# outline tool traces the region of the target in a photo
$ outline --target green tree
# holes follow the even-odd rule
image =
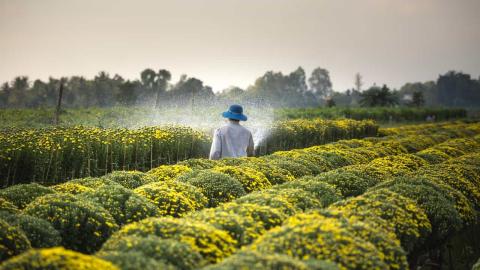
[[[416,107],[420,107],[424,105],[425,104],[425,100],[422,92],[414,92],[412,95],[412,100],[410,104],[412,106]]]
[[[389,89],[385,84],[381,88],[374,86],[370,87],[369,89],[365,91],[360,94],[361,99],[360,100],[360,104],[367,107],[386,106],[392,106],[398,103],[398,99],[395,93]]]
[[[168,70],[162,69],[158,71],[157,78],[155,86],[156,84],[157,92],[155,108],[159,108],[162,95],[166,92],[168,86],[168,82],[169,82],[171,78],[171,74]]]
[[[311,91],[319,98],[326,98],[326,97],[331,95],[332,91],[332,83],[331,83],[329,74],[328,70],[318,67],[312,71],[310,78],[308,79]]]

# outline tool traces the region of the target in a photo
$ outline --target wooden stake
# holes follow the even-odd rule
[[[60,83],[58,99],[55,114],[54,121],[54,125],[58,125],[59,123],[59,121],[61,106],[63,94],[64,86],[63,82]]]

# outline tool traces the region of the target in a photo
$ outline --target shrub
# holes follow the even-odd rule
[[[394,181],[389,181],[381,184],[377,188],[389,188],[398,184],[401,185],[411,185],[411,187],[406,189],[410,190],[417,185],[423,185],[435,190],[434,193],[439,193],[449,201],[454,207],[458,213],[464,224],[462,225],[468,226],[475,223],[477,219],[478,215],[476,210],[472,202],[467,199],[462,193],[448,185],[438,182],[433,181],[425,177],[411,175],[413,176],[399,178]],[[404,192],[406,197],[409,192],[406,190],[401,192],[400,191],[396,192],[402,194],[400,193]],[[452,222],[451,225],[455,225],[455,222]],[[419,198],[411,198],[415,200]]]
[[[65,183],[60,184],[50,187],[54,190],[59,193],[64,193],[74,195],[81,194],[81,193],[94,191],[94,189],[89,187],[84,186],[77,183],[67,182]]]
[[[66,194],[50,194],[37,199],[26,207],[23,213],[50,221],[55,229],[59,231],[62,238],[62,245],[67,248],[86,253],[91,253],[97,250],[110,235],[118,228],[112,216],[103,208],[97,205],[82,199]]]
[[[61,241],[60,233],[47,221],[45,220],[27,215],[19,214],[11,214],[4,212],[0,212],[0,219],[2,219],[11,225],[20,228],[28,239],[32,247],[37,248],[51,247],[60,245]]]
[[[275,166],[277,162],[283,163],[284,162],[292,162],[299,165],[304,168],[307,170],[303,173],[308,173],[304,175],[312,175],[317,174],[322,172],[322,169],[318,166],[312,162],[306,159],[299,157],[295,157],[278,155],[272,154],[272,155],[261,157],[261,158],[266,160],[267,161],[272,161]]]
[[[346,229],[328,222],[305,220],[291,220],[282,226],[272,229],[254,242],[250,248],[256,251],[267,254],[276,253],[287,254],[296,258],[303,259],[308,259],[329,260],[339,264],[345,269],[386,269],[386,266],[382,259],[382,254],[369,242],[361,238],[357,237]]]
[[[87,187],[94,189],[96,189],[100,188],[104,186],[119,186],[121,185],[111,180],[104,178],[96,178],[88,177],[86,178],[82,178],[71,180],[70,183],[78,184]]]
[[[230,166],[225,166],[221,167],[216,167],[212,169],[214,172],[218,172],[226,174],[230,176],[235,179],[241,183],[245,191],[249,193],[253,191],[261,190],[266,189],[271,187],[271,183],[268,180],[263,173],[254,170],[246,167],[241,168]]]
[[[322,151],[317,154],[323,156],[329,160],[332,165],[332,168],[337,168],[350,165],[356,164],[360,164],[368,162],[370,158],[356,152],[351,149],[333,149],[335,150]]]
[[[191,211],[194,211],[203,208],[207,203],[207,199],[200,191],[200,190],[188,184],[179,182],[155,182],[140,187],[134,190],[135,193],[147,199],[157,206],[160,216],[167,216],[180,217]]]
[[[302,164],[293,161],[285,158],[279,157],[273,159],[263,158],[264,161],[275,166],[283,169],[289,172],[295,178],[297,178],[308,175],[312,175],[312,173],[310,169]]]
[[[304,262],[286,255],[280,254],[265,254],[253,251],[242,251],[235,254],[217,264],[211,265],[203,269],[206,270],[232,270],[255,269],[276,270],[280,269],[297,270],[321,269],[328,270],[338,270],[339,268],[332,263],[321,261],[316,261],[314,268],[309,266]]]
[[[408,153],[408,150],[404,147],[397,141],[393,140],[384,140],[378,142],[374,145],[374,149],[382,149],[383,153],[386,155],[395,155],[404,154]]]
[[[17,213],[21,211],[13,204],[4,198],[0,197],[0,212],[15,213]]]
[[[448,193],[439,186],[426,179],[416,178],[402,178],[388,182],[384,185],[380,185],[375,189],[379,189],[385,187],[394,192],[395,192],[416,202],[418,206],[424,210],[428,217],[432,226],[432,231],[433,239],[435,244],[444,240],[453,233],[461,228],[462,224],[462,219],[455,207],[456,202]],[[467,209],[475,220],[475,215],[473,209]],[[471,216],[468,218],[471,220]]]
[[[138,222],[129,224],[118,231],[113,237],[122,237],[130,235],[142,236],[145,237],[150,235],[154,235],[164,239],[173,239],[190,245],[193,250],[198,252],[209,262],[214,263],[232,254],[235,249],[236,241],[229,236],[226,232],[217,229],[210,225],[199,222],[193,222],[183,219],[165,218],[148,218]]]
[[[0,219],[0,261],[3,261],[9,258],[19,254],[25,251],[31,247],[28,239],[23,232],[18,227],[10,225],[4,220]]]
[[[154,177],[158,181],[169,181],[174,179],[179,176],[192,171],[192,169],[187,166],[183,165],[162,165],[149,171],[146,173]]]
[[[222,204],[218,207],[218,211],[224,211],[230,213],[234,213],[241,216],[248,217],[252,218],[258,225],[263,226],[264,230],[268,230],[274,227],[281,225],[282,223],[287,217],[278,210],[268,206],[264,206],[255,204],[245,203],[239,204],[234,202]]]
[[[432,149],[437,151],[442,152],[447,155],[451,157],[458,157],[466,154],[465,152],[452,146],[444,145],[439,144],[441,145],[436,145],[432,147]]]
[[[250,168],[263,173],[270,183],[274,185],[283,183],[291,181],[295,179],[293,175],[289,171],[269,163],[262,159],[256,158],[248,158],[248,162],[246,162],[239,166],[241,168]]]
[[[145,237],[133,236],[128,236],[117,238],[115,237],[110,239],[103,245],[101,250],[96,255],[104,258],[104,254],[111,254],[112,252],[127,253],[133,252],[140,253],[142,257],[150,258],[169,266],[173,266],[177,269],[183,269],[187,270],[192,269],[196,269],[204,263],[201,255],[196,251],[194,251],[190,245],[185,243],[170,239],[163,239],[156,236],[150,235]]]
[[[226,166],[241,166],[241,165],[249,162],[250,157],[245,157],[235,158],[232,157],[228,158],[223,158],[217,161],[221,164],[219,164],[211,168]]]
[[[320,155],[310,152],[303,150],[295,149],[297,150],[283,151],[278,151],[271,155],[276,156],[285,157],[291,160],[297,161],[302,160],[307,163],[303,164],[310,168],[313,174],[317,174],[331,169],[331,165],[327,159]],[[315,166],[311,167],[313,163]]]
[[[106,270],[119,270],[113,264],[96,257],[83,254],[65,249],[61,247],[55,247],[57,248],[37,249],[32,249],[20,255],[10,259],[4,262],[0,265],[0,269],[5,270],[70,270],[76,269],[89,270],[95,270],[99,269]]]
[[[331,174],[336,174],[340,175],[344,173],[350,173],[360,178],[359,180],[362,181],[362,186],[373,186],[392,177],[392,176],[381,168],[373,166],[369,166],[369,164],[365,165],[361,165],[354,165],[343,167],[331,172]],[[344,185],[344,184],[339,182],[339,185]],[[355,188],[354,186],[351,187]]]
[[[374,245],[381,253],[383,260],[389,267],[389,269],[409,269],[405,252],[400,245],[400,243],[394,232],[380,226],[371,220],[365,220],[361,221],[354,218],[348,218],[338,211],[326,210],[319,210],[297,215],[289,219],[286,224],[306,221],[313,222],[327,223],[339,228],[344,228],[357,237],[368,241]]]
[[[251,204],[270,207],[276,210],[285,215],[290,216],[296,213],[300,209],[297,209],[293,203],[288,200],[285,196],[281,196],[272,192],[268,192],[262,191],[264,192],[255,192],[242,197],[236,200],[235,199],[235,203],[240,204]]]
[[[28,184],[20,184],[8,187],[4,189],[0,190],[0,197],[4,198],[13,204],[20,209],[25,208],[27,204],[28,204],[34,200],[38,197],[49,194],[55,193],[55,191],[47,187],[34,183]]]
[[[149,257],[145,257],[141,252],[132,251],[130,252],[113,252],[103,253],[97,256],[102,259],[110,262],[120,269],[123,270],[136,270],[140,269],[147,270],[154,270],[158,269],[167,270],[177,270],[177,268],[173,266],[165,264]]]
[[[396,141],[399,143],[410,153],[414,153],[427,148],[435,144],[435,143],[432,138],[425,136],[411,135],[402,138]]]
[[[416,155],[425,160],[430,164],[436,164],[441,163],[451,158],[449,155],[441,151],[432,148],[428,148],[428,149],[423,150],[416,153]]]
[[[138,221],[145,218],[160,215],[159,211],[157,207],[145,198],[122,186],[104,186],[92,192],[83,193],[80,197],[92,202],[96,203],[106,209],[120,226],[131,222]]]
[[[463,194],[478,208],[480,207],[480,184],[477,179],[477,181],[470,181],[475,178],[467,172],[469,167],[464,165],[450,164],[445,164],[441,163],[418,171],[417,170],[416,175],[425,177],[431,180],[449,185]],[[473,170],[470,173],[475,174]]]
[[[209,171],[195,171],[184,175],[178,178],[178,181],[184,182],[192,185],[200,189],[201,192],[207,197],[208,201],[207,207],[216,207],[221,203],[228,202],[236,198],[246,195],[246,193],[242,186],[240,182],[233,178],[225,174]]]
[[[398,176],[406,174],[406,173],[415,171],[424,166],[429,165],[426,161],[421,158],[414,155],[404,154],[399,154],[401,155],[389,156],[385,157],[376,159],[372,161],[367,165],[370,167],[374,167],[381,168],[389,175],[394,176]]]
[[[384,189],[366,193],[363,195],[338,202],[332,205],[331,209],[342,211],[347,217],[356,216],[374,216],[379,217],[387,221],[390,226],[394,226],[397,237],[400,241],[405,251],[410,252],[416,247],[420,246],[426,238],[431,232],[431,225],[423,209],[419,208],[414,201],[398,194]],[[365,220],[363,218],[359,220]]]
[[[225,231],[236,241],[238,246],[241,246],[249,244],[255,239],[265,232],[264,228],[261,224],[255,223],[253,218],[246,216],[242,216],[236,213],[232,213],[211,208],[209,209],[205,209],[201,211],[193,213],[188,219],[193,221],[197,220],[211,225],[221,230]]]
[[[313,177],[314,181],[327,183],[333,186],[340,192],[341,196],[346,197],[357,196],[363,194],[368,188],[373,186],[379,182],[375,179],[370,177],[362,177],[358,174],[352,173],[341,168],[336,170],[331,171],[319,175],[314,178]]]
[[[316,177],[311,176],[307,176],[284,184],[275,186],[274,189],[300,189],[305,191],[309,193],[314,196],[317,200],[321,202],[321,207],[326,207],[331,204],[342,199],[342,195],[336,190],[334,186],[324,182],[318,180],[318,176]]]
[[[271,193],[275,196],[285,197],[293,206],[302,211],[309,210],[307,209],[322,207],[322,203],[318,200],[317,200],[315,196],[305,190],[293,188],[283,188],[285,189],[268,190],[264,191],[267,193]]]
[[[342,145],[346,146],[350,148],[354,148],[365,147],[373,146],[373,144],[372,142],[360,139],[352,139],[348,140],[341,140],[334,143],[332,144],[337,145]]]
[[[119,184],[129,189],[133,189],[145,184],[152,182],[156,180],[155,178],[145,173],[137,171],[115,171],[103,177],[104,178],[110,180]]]
[[[200,158],[196,159],[187,159],[176,164],[180,165],[184,165],[190,168],[195,170],[210,169],[214,167],[219,165],[219,161],[206,159]]]

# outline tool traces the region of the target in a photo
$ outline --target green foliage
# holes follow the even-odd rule
[[[264,174],[268,181],[274,185],[283,183],[294,180],[294,176],[287,170],[280,167],[272,164],[263,159],[251,157],[251,158],[246,159],[247,161],[242,163],[238,168],[248,168],[253,169]]]
[[[102,176],[111,171],[126,170],[132,170],[145,171],[163,164],[170,164],[182,159],[205,156],[211,143],[210,138],[202,131],[188,127],[175,125],[167,126],[150,126],[135,129],[119,128],[105,128],[82,126],[56,126],[37,129],[28,128],[14,129],[7,129],[0,132],[0,148],[1,156],[0,179],[8,179],[8,184],[31,182],[39,182],[51,184],[55,184],[69,179],[90,176]]]
[[[323,261],[314,260],[316,262],[311,262],[312,266],[311,268],[307,263],[289,256],[275,253],[271,254],[266,254],[254,251],[242,251],[233,255],[217,264],[206,267],[205,270],[232,270],[255,269],[276,270],[280,269],[297,270],[307,270],[311,269],[322,270],[338,270],[339,268],[335,264]]]
[[[207,204],[208,200],[202,193],[200,189],[187,183],[177,182],[154,182],[140,187],[134,190],[135,193],[147,199],[155,205],[156,205],[159,210],[159,215],[164,216],[180,217],[191,211],[193,211],[204,208]]]
[[[289,172],[293,177],[297,178],[312,174],[311,170],[306,166],[300,163],[296,162],[292,159],[289,159],[284,157],[269,155],[271,156],[261,157],[264,161]]]
[[[333,223],[307,219],[303,220],[298,220],[292,219],[282,226],[269,231],[252,244],[250,248],[254,250],[265,254],[278,253],[289,255],[301,259],[309,259],[328,260],[336,263],[346,269],[385,269],[386,265],[382,258],[382,254],[370,242],[355,235],[345,228],[340,227]]]
[[[283,196],[279,196],[279,195],[272,192],[268,192],[264,191],[265,192],[255,192],[242,197],[235,200],[235,203],[240,204],[250,204],[270,207],[283,214],[283,215],[290,216],[298,212],[299,211],[292,202],[291,203],[288,199]]]
[[[109,262],[96,257],[83,254],[65,249],[61,247],[55,247],[57,248],[37,249],[31,249],[23,253],[0,264],[0,270],[72,270],[76,269],[89,270],[96,270],[100,269],[105,270],[119,270],[118,268]]]
[[[202,171],[194,171],[181,176],[176,180],[187,183],[199,188],[204,195],[208,198],[208,207],[215,207],[222,203],[230,201],[234,199],[245,195],[246,193],[239,181],[225,174],[206,170]]]
[[[155,179],[147,174],[142,172],[136,171],[116,171],[102,177],[117,183],[125,187],[126,188],[133,189],[145,184],[155,181]]]
[[[181,175],[182,175],[191,171],[193,170],[189,167],[185,165],[180,165],[176,164],[178,165],[163,165],[153,169],[147,172],[149,176],[151,176],[157,181],[169,181],[174,179]]]
[[[95,190],[96,189],[106,186],[121,186],[121,185],[111,180],[104,178],[99,178],[85,177],[87,178],[83,178],[75,179],[68,182],[71,183],[76,184],[90,188]]]
[[[27,215],[21,214],[12,214],[5,212],[0,212],[0,218],[8,223],[13,226],[19,227],[28,239],[32,247],[37,248],[41,248],[52,247],[60,245],[61,241],[61,237],[59,232],[47,221],[42,219]]]
[[[297,215],[289,219],[286,224],[290,223],[305,222],[311,222],[324,223],[326,227],[329,225],[348,230],[352,234],[373,244],[378,251],[381,252],[381,258],[389,267],[389,269],[408,269],[406,253],[402,248],[394,232],[384,227],[378,225],[375,218],[360,221],[354,217],[345,217],[340,211],[324,210],[320,210],[316,211],[311,211],[304,214]]]
[[[152,235],[165,239],[173,239],[189,245],[193,250],[198,252],[208,261],[212,263],[217,262],[233,253],[235,249],[236,241],[229,236],[226,232],[217,229],[210,225],[199,222],[192,222],[184,219],[164,218],[148,218],[138,222],[129,224],[120,229],[111,239],[120,238],[131,235],[144,237]]]
[[[227,232],[237,243],[238,247],[250,244],[255,239],[265,232],[264,228],[261,223],[256,223],[252,217],[246,216],[242,216],[236,213],[233,213],[210,208],[192,214],[188,218],[193,221],[197,220],[201,222],[207,223],[219,229]]]
[[[342,199],[342,195],[335,189],[335,186],[331,185],[320,180],[322,178],[310,176],[307,176],[290,182],[275,186],[274,189],[300,189],[305,191],[309,193],[314,196],[317,200],[321,202],[321,207],[326,207],[331,204]]]
[[[418,178],[402,178],[393,180],[379,185],[374,189],[380,189],[385,187],[390,190],[417,202],[415,203],[424,210],[428,217],[432,226],[432,238],[434,244],[441,242],[458,230],[462,227],[462,218],[456,208],[456,203],[454,198],[448,194],[449,193],[440,186],[426,179]],[[474,210],[470,204],[468,208],[464,210],[469,213],[468,220],[475,220]],[[465,199],[463,202],[468,203]]]
[[[261,226],[266,230],[268,230],[274,227],[281,225],[283,221],[288,217],[283,213],[271,207],[256,204],[244,203],[239,204],[239,203],[232,202],[220,205],[216,210],[239,215],[243,217],[248,217],[253,219],[257,224]]]
[[[346,167],[324,173],[317,176],[312,179],[315,181],[320,181],[331,185],[344,197],[348,197],[357,196],[362,194],[369,188],[377,184],[380,181],[376,178],[370,177],[362,172],[354,169],[362,167],[351,167]]]
[[[238,203],[248,203],[255,204],[272,207],[287,215],[292,215],[296,212],[318,207],[322,207],[322,203],[312,194],[308,192],[301,189],[291,188],[286,188],[282,189],[265,190],[260,192],[255,192],[248,195],[240,198],[235,201]]]
[[[105,240],[118,228],[113,217],[105,209],[98,205],[71,195],[63,194],[49,194],[37,199],[26,207],[23,213],[49,221],[55,229],[59,231],[62,238],[62,246],[74,250],[86,253],[92,253],[99,249]]]
[[[167,270],[176,270],[177,268],[173,266],[165,264],[149,257],[145,257],[143,253],[135,251],[130,251],[128,252],[106,252],[96,256],[108,262],[110,262],[117,267],[122,270],[136,270],[140,269],[145,270],[154,270],[158,269]]]
[[[93,188],[87,187],[77,183],[71,182],[67,182],[59,184],[50,187],[58,193],[64,193],[74,195],[80,194],[86,192],[93,192],[94,190]]]
[[[139,253],[139,256],[149,258],[162,263],[168,266],[172,266],[176,269],[183,269],[187,270],[196,269],[204,264],[202,256],[196,251],[194,251],[190,245],[185,243],[170,239],[165,239],[152,235],[141,237],[132,235],[117,238],[115,237],[110,239],[103,245],[101,250],[95,255],[102,257],[104,257],[109,254],[113,255],[115,253],[127,254],[132,252]]]
[[[212,160],[200,158],[197,159],[193,158],[194,159],[189,159],[179,162],[178,165],[184,165],[195,170],[210,169],[220,164],[219,163],[219,162],[215,160]]]
[[[271,187],[271,183],[268,180],[263,173],[257,171],[246,167],[241,168],[232,166],[219,166],[221,167],[216,167],[212,169],[212,171],[226,174],[232,177],[241,183],[244,189],[248,193],[254,191],[266,189]]]
[[[353,107],[343,107],[323,108],[294,108],[280,109],[276,111],[276,114],[279,119],[306,119],[319,118],[328,119],[349,118],[357,120],[370,119],[380,122],[386,122],[390,121],[399,122],[425,121],[427,116],[435,115],[437,121],[451,120],[457,118],[463,118],[467,116],[467,112],[465,109],[457,108],[443,108],[445,107],[432,108],[428,107],[422,108],[390,107],[363,108]]]
[[[79,197],[87,201],[93,202],[101,206],[109,212],[119,226],[153,216],[158,216],[160,212],[157,207],[145,198],[122,186],[103,186],[94,191],[82,193]]]
[[[437,149],[428,148],[428,149],[423,150],[416,153],[416,155],[422,158],[431,164],[438,164],[443,162],[451,158],[449,155]]]
[[[2,197],[14,204],[14,205],[20,209],[24,209],[27,205],[38,197],[48,194],[56,193],[55,191],[49,188],[35,183],[29,184],[22,184],[16,185],[0,190],[0,197]]]
[[[257,149],[257,153],[266,154],[281,150],[286,150],[303,148],[311,146],[324,144],[342,139],[361,138],[371,136],[376,136],[378,127],[373,121],[368,120],[356,121],[347,119],[333,120],[328,120],[320,118],[313,118],[306,120],[302,119],[278,121],[273,126],[268,136],[260,143],[260,147]]]
[[[15,205],[4,198],[0,197],[0,212],[14,213],[13,214],[20,212],[20,211]]]
[[[20,228],[11,225],[6,222],[2,219],[0,219],[0,262],[19,254],[25,251],[31,247],[28,239]],[[2,267],[0,264],[0,270]]]
[[[405,251],[409,252],[422,245],[431,232],[432,228],[428,218],[423,209],[417,206],[415,201],[388,190],[383,189],[373,192],[369,192],[359,196],[335,203],[329,208],[340,211],[345,215],[349,217],[356,216],[362,221],[366,219],[370,216],[378,217],[385,220],[389,225],[394,227],[395,233]]]

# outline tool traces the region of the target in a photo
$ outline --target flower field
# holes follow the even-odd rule
[[[105,175],[110,172],[120,170],[131,170],[146,171],[164,164],[171,164],[185,159],[208,156],[211,140],[210,131],[197,130],[189,127],[175,126],[147,127],[136,129],[113,128],[109,129],[83,126],[55,127],[37,129],[22,129],[18,128],[4,129],[0,132],[0,185],[4,187],[19,183],[40,182],[46,184],[52,184],[75,178]],[[271,152],[275,150],[285,150],[336,141],[341,139],[360,138],[371,136],[376,136],[378,127],[373,121],[336,120],[325,120],[315,119],[311,121],[299,120],[282,122],[276,125],[271,134],[266,136],[258,153]]]
[[[306,269],[470,269],[480,256],[479,236],[480,182],[480,123],[448,122],[439,124],[426,124],[384,129],[378,132],[384,136],[344,140],[291,150],[291,145],[264,156],[214,161],[190,157],[175,164],[145,167],[146,173],[121,167],[109,168],[115,172],[98,177],[85,177],[46,186],[35,183],[17,184],[0,190],[0,269]]]

